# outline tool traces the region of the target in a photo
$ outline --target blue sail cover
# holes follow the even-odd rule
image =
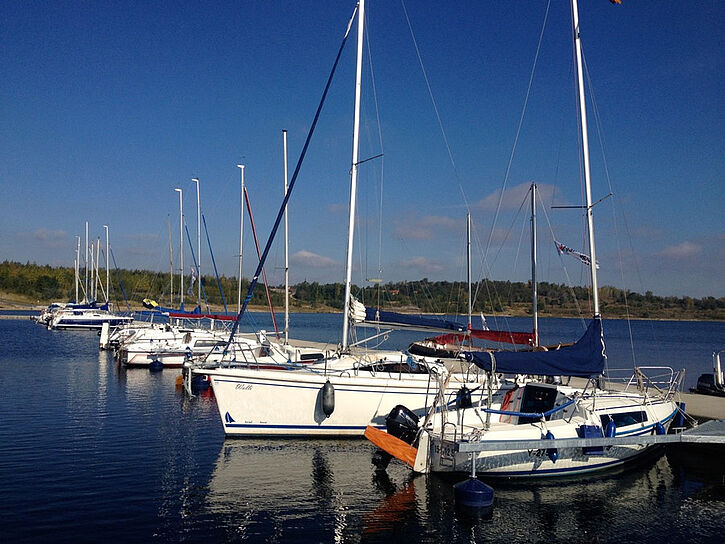
[[[404,314],[395,312],[385,311],[373,308],[365,308],[365,321],[369,323],[382,323],[434,329],[439,330],[448,330],[461,332],[467,330],[467,325],[448,320],[432,317],[428,317]]]
[[[573,345],[550,351],[500,351],[492,353],[495,359],[495,372],[507,374],[527,374],[531,375],[591,377],[601,375],[603,371],[605,362],[605,349],[600,318],[594,318],[589,325],[583,336]],[[488,352],[465,352],[466,360],[472,362],[484,370],[491,371],[492,361],[492,354]]]

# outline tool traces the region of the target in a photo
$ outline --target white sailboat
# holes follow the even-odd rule
[[[651,447],[651,443],[638,437],[666,433],[678,410],[677,398],[683,373],[676,373],[664,367],[666,379],[658,383],[645,375],[644,369],[638,368],[625,387],[600,389],[597,382],[604,372],[606,359],[598,297],[597,266],[590,266],[594,316],[582,338],[574,344],[555,351],[503,352],[469,352],[466,357],[492,376],[498,373],[510,375],[527,374],[542,376],[576,376],[587,380],[581,388],[533,382],[480,396],[478,401],[455,409],[432,413],[419,425],[413,414],[388,427],[388,434],[372,427],[365,432],[367,437],[389,454],[405,462],[416,472],[467,472],[480,475],[513,477],[570,475],[613,467],[635,458]],[[580,34],[577,0],[571,0],[577,67],[588,237],[591,263],[596,263],[596,258]],[[585,447],[569,439],[634,437],[627,442],[604,447]]]
[[[393,407],[404,402],[422,415],[438,395],[438,378],[446,381],[445,395],[448,401],[453,401],[461,388],[474,389],[481,385],[478,371],[467,372],[472,365],[461,363],[461,372],[449,373],[443,364],[418,362],[400,351],[370,351],[349,344],[352,254],[358,157],[359,121],[365,1],[360,0],[357,7],[357,60],[347,259],[345,305],[342,340],[338,350],[318,361],[302,366],[289,361],[289,370],[266,370],[247,365],[222,364],[212,368],[192,367],[190,374],[207,376],[211,380],[225,433],[231,435],[362,436],[367,425],[384,426],[385,417]],[[273,344],[275,349],[283,350],[287,346]],[[346,32],[346,37],[352,25],[352,18]]]
[[[133,317],[115,314],[111,310],[110,298],[109,253],[110,248],[108,226],[104,226],[106,237],[106,284],[105,303],[100,305],[94,300],[88,301],[90,289],[86,282],[84,301],[79,304],[69,304],[64,307],[57,308],[41,317],[49,329],[92,330],[100,330],[105,324],[112,328],[118,327],[129,324],[133,321]],[[77,286],[79,281],[77,271],[79,255],[76,257],[76,300],[78,290]],[[88,225],[86,221],[86,259],[88,259]],[[93,268],[97,277],[98,257]],[[92,286],[94,292],[96,287]]]

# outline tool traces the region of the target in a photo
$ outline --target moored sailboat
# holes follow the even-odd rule
[[[437,381],[445,381],[444,394],[449,402],[454,401],[460,389],[472,390],[482,386],[478,379],[481,375],[469,363],[461,362],[459,372],[450,372],[443,364],[417,361],[404,352],[368,350],[350,342],[352,243],[354,237],[356,184],[358,165],[359,118],[365,1],[360,0],[347,28],[346,39],[356,15],[358,20],[355,106],[351,168],[348,238],[342,341],[330,354],[311,364],[299,365],[290,359],[287,370],[267,370],[248,365],[231,364],[223,360],[213,368],[202,365],[191,366],[187,375],[204,375],[211,380],[225,433],[232,435],[361,436],[368,424],[383,426],[385,416],[393,406],[404,401],[422,415],[439,394]],[[241,319],[263,265],[272,238],[280,222],[311,136],[310,132],[270,237],[237,320]],[[229,341],[230,347],[236,330],[235,326]]]
[[[606,365],[605,346],[599,305],[597,267],[589,264],[594,315],[584,334],[575,344],[555,350],[465,352],[466,358],[492,377],[497,374],[512,375],[526,374],[553,378],[561,375],[587,379],[583,387],[572,387],[554,383],[528,383],[495,392],[490,389],[486,397],[451,410],[432,411],[422,423],[412,415],[401,425],[393,420],[386,433],[371,427],[366,432],[367,437],[390,455],[397,457],[418,472],[466,472],[497,476],[555,476],[595,471],[616,466],[635,458],[652,446],[650,442],[636,437],[666,433],[679,408],[677,400],[683,373],[666,370],[667,379],[657,383],[638,367],[625,388],[598,387]],[[579,20],[577,0],[571,0],[575,47],[584,174],[587,225],[590,264],[596,262],[591,185]],[[629,443],[592,447],[571,444],[568,439],[613,438],[623,436],[634,437]]]

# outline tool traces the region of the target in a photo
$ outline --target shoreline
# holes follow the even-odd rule
[[[26,313],[11,313],[14,312],[40,312],[48,306],[46,305],[28,304],[18,303],[0,300],[0,319],[23,319],[31,317]],[[659,318],[647,317],[623,316],[614,315],[612,316],[603,316],[603,321],[614,320],[672,322],[698,322],[721,323],[725,320],[712,319],[682,318],[673,318],[663,317]],[[325,314],[342,314],[341,310],[326,308],[290,308],[290,314],[308,314],[312,313]],[[588,319],[589,315],[585,317],[572,315],[557,315],[547,313],[539,315],[539,318],[566,319]],[[529,314],[488,314],[486,318],[531,318]],[[448,314],[425,312],[404,311],[399,313],[410,315],[443,316]],[[256,312],[269,312],[268,308],[263,306],[250,306],[247,311]],[[131,312],[149,311],[143,306],[131,308]],[[210,308],[213,313],[224,313],[222,308]],[[285,314],[283,310],[274,310],[277,316]],[[233,311],[228,315],[234,315]]]

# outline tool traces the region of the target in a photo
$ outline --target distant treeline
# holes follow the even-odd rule
[[[467,313],[468,287],[464,282],[432,281],[425,278],[418,281],[391,283],[361,288],[353,286],[353,294],[366,305],[407,312],[462,314]],[[606,317],[631,317],[636,318],[725,320],[725,298],[659,297],[648,291],[644,295],[611,287],[601,287],[599,294],[602,314]],[[75,299],[74,269],[5,261],[0,264],[0,290],[32,304]],[[150,298],[165,306],[179,307],[178,276],[174,278],[173,297],[169,273],[122,269],[111,273],[111,300],[122,310],[128,302],[132,308],[139,308],[143,299]],[[527,282],[483,280],[473,286],[474,298],[473,313],[523,315],[531,313],[531,285]],[[542,282],[538,286],[538,304],[540,315],[561,316],[591,315],[591,294],[589,288]],[[321,284],[306,281],[290,287],[292,310],[315,311],[342,310],[345,287],[342,283]],[[238,278],[204,276],[202,306],[207,304],[217,311],[222,308],[221,286],[229,312],[237,308]],[[250,304],[256,307],[267,307],[267,300],[264,285],[259,283]],[[276,311],[284,306],[284,288],[277,286],[270,289],[270,296]],[[196,304],[197,288],[195,283],[193,294],[189,294],[190,276],[185,278],[186,309],[192,308]],[[242,283],[242,299],[250,284],[245,278]],[[105,271],[101,271],[99,284],[105,288]],[[101,287],[97,298],[105,300]]]

